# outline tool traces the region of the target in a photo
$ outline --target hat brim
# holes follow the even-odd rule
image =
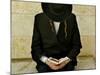
[[[72,5],[70,4],[64,4],[66,8],[66,9],[63,14],[57,14],[57,15],[53,13],[49,10],[49,5],[53,3],[41,3],[41,4],[43,11],[48,17],[49,18],[52,20],[57,21],[62,21],[69,17],[72,12]],[[58,5],[60,5],[59,3]]]

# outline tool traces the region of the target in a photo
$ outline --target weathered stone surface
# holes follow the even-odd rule
[[[12,13],[20,14],[24,14],[22,13],[27,14],[34,14],[38,13],[42,11],[41,6],[42,5],[38,2],[32,2],[18,1],[12,1]]]
[[[32,2],[16,1],[12,1],[12,23],[11,27],[12,31],[11,33],[12,33],[11,53],[12,57],[10,58],[18,60],[19,59],[26,59],[31,58],[31,44],[33,32],[34,24],[34,16],[38,13],[42,12],[41,5],[39,2]],[[95,18],[96,14],[95,10],[96,10],[95,6],[81,5],[73,5],[73,13],[75,13],[77,18],[78,26],[80,31],[82,43],[83,48],[82,46],[81,53],[80,52],[79,56],[84,56],[83,58],[79,58],[79,63],[76,69],[76,70],[85,69],[94,69],[95,67],[95,54],[96,49],[95,42],[96,37],[95,30],[96,25]],[[36,65],[36,63],[31,61],[15,61],[17,62],[12,61],[12,72],[13,74],[18,73],[33,73],[37,72],[35,67]]]
[[[28,57],[27,58],[31,57],[30,53],[31,49],[31,41],[33,33],[34,25],[34,16],[38,13],[42,12],[41,7],[39,2],[32,2],[16,1],[12,1],[12,58],[24,58]],[[82,45],[83,47],[81,51],[82,51],[80,55],[93,55],[93,54],[95,51],[95,25],[96,27],[95,22],[95,8],[94,6],[78,5],[74,5],[73,7],[73,11],[76,15],[77,20],[82,40]]]
[[[29,74],[33,74],[38,72],[36,68],[36,63],[33,61],[20,61],[16,60],[16,62],[13,62],[11,67],[12,69],[11,74],[19,74],[17,75],[22,74],[22,75],[28,73]],[[75,69],[76,71],[79,70],[85,70],[96,69],[95,63],[95,59],[94,61],[93,57],[78,57],[78,63]]]
[[[34,27],[33,23],[34,25],[34,19],[33,15],[29,15],[28,13],[28,15],[22,14],[12,14],[12,35],[15,36],[32,36],[33,30],[33,25]]]
[[[86,5],[73,5],[73,13],[76,13],[76,15],[82,15],[91,16],[95,16],[96,15],[96,11],[94,10],[96,10],[96,6]]]
[[[90,16],[82,15],[80,16],[76,16],[79,29],[81,35],[91,35],[89,36],[94,35],[95,35],[96,25],[95,16]]]
[[[23,36],[25,37],[13,37],[12,40],[12,58],[17,58],[15,59],[20,58],[31,58],[31,37]]]
[[[33,2],[35,1],[31,2],[19,1],[12,1],[12,7],[13,5],[12,10],[12,12],[15,13],[22,13],[31,14],[35,13],[42,12],[41,5],[41,3],[39,2]],[[79,5],[75,4],[74,6],[73,4],[73,13],[76,13],[76,15],[88,15],[86,16],[92,15],[96,15],[95,9],[96,11],[96,6],[86,5]]]
[[[32,38],[29,36],[30,37],[26,36],[21,37],[23,36],[20,37],[19,35],[18,37],[14,36],[13,35],[12,42],[12,58],[17,58],[15,59],[20,58],[31,58],[31,42]],[[80,51],[80,56],[94,56],[95,58],[96,45],[95,47],[96,42],[95,44],[96,40],[95,42],[95,36],[89,36],[85,35],[87,36],[81,36],[82,46],[81,53]]]
[[[96,40],[95,36],[89,36],[85,35],[87,36],[81,36],[82,46],[81,52],[80,52],[79,56],[94,56],[95,58],[96,45],[95,47],[96,43],[95,38]]]

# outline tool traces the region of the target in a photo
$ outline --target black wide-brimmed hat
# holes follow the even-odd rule
[[[43,11],[48,17],[49,18],[54,21],[62,21],[69,17],[72,12],[72,5],[70,4],[64,4],[50,3],[41,3],[41,4]]]

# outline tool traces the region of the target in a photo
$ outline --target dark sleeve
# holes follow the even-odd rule
[[[34,26],[32,39],[31,50],[32,59],[37,62],[39,61],[41,56],[42,56],[42,49],[41,44],[42,46],[40,33],[39,31],[38,26],[38,21],[37,23],[38,20],[36,15],[35,17]]]
[[[68,57],[71,59],[75,58],[80,52],[80,50],[82,47],[80,37],[80,35],[77,23],[76,18],[76,16],[74,14],[73,17],[74,23],[73,21],[74,25],[72,39],[72,50],[69,52]]]

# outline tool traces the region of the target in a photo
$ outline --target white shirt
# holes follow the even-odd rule
[[[60,23],[61,22],[58,22],[54,21],[54,25],[56,33],[57,34],[59,29]],[[45,63],[48,58],[49,57],[43,56],[40,58],[41,61]],[[69,59],[67,56],[65,57],[68,59]]]
[[[57,34],[59,29],[60,23],[61,22],[58,22],[54,21],[54,25],[56,33]]]

